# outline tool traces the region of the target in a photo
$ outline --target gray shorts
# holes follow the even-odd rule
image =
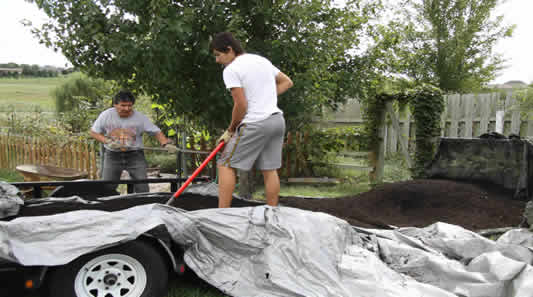
[[[281,168],[282,149],[285,131],[285,121],[282,113],[275,113],[266,119],[261,121],[250,123],[244,123],[239,126],[231,139],[225,146],[220,158],[218,160],[217,164],[224,166],[247,171],[251,169],[255,163],[256,169],[261,170],[272,170]]]

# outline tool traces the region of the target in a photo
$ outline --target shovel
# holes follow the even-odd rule
[[[193,173],[185,182],[170,198],[166,203],[166,205],[170,205],[174,199],[178,197],[192,181],[205,167],[214,157],[218,151],[220,151],[225,144],[222,140],[216,147],[203,162]]]

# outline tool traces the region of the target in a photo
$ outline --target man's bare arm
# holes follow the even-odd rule
[[[232,114],[232,120],[228,129],[230,132],[234,132],[239,124],[243,119],[247,111],[247,103],[243,88],[231,88],[231,92],[234,102]]]
[[[106,137],[102,134],[96,132],[92,130],[90,130],[90,136],[97,140],[98,141],[102,143],[105,143],[106,139]]]
[[[163,132],[160,131],[155,134],[155,138],[157,139],[161,146],[162,146],[170,142],[168,138],[165,136]]]
[[[292,81],[287,75],[282,72],[280,72],[276,75],[275,79],[276,83],[277,94],[280,95],[287,91],[290,88],[294,85]]]

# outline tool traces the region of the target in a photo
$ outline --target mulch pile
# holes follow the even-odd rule
[[[371,228],[391,228],[391,226],[402,227],[423,227],[439,221],[461,226],[470,230],[475,230],[504,227],[515,227],[521,224],[525,201],[511,200],[512,194],[494,186],[465,183],[456,181],[432,179],[425,180],[421,179],[408,181],[384,184],[370,191],[353,196],[337,198],[313,198],[281,197],[280,205],[315,211],[324,212],[341,218],[356,226]],[[115,211],[142,204],[155,203],[166,203],[171,194],[165,193],[155,194],[110,200],[99,204],[56,203],[34,207],[23,206],[18,216],[26,216],[45,215],[81,209],[99,209],[111,211]],[[194,210],[217,207],[217,198],[186,193],[176,199],[172,205],[187,210]],[[261,203],[234,199],[232,207],[254,206]]]

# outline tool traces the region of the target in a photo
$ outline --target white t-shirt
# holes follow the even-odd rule
[[[102,112],[93,124],[91,130],[97,133],[99,133],[119,141],[130,150],[138,149],[143,146],[142,134],[146,132],[153,135],[161,130],[155,125],[143,114],[135,110],[132,115],[126,118],[120,117],[114,106]],[[117,151],[110,148],[104,145],[108,150]]]
[[[260,121],[267,118],[273,113],[278,112],[282,112],[277,105],[277,95],[275,77],[280,71],[267,59],[258,55],[245,53],[236,57],[223,71],[223,78],[227,89],[238,87],[243,88],[247,103],[247,111],[242,122],[247,123]]]

